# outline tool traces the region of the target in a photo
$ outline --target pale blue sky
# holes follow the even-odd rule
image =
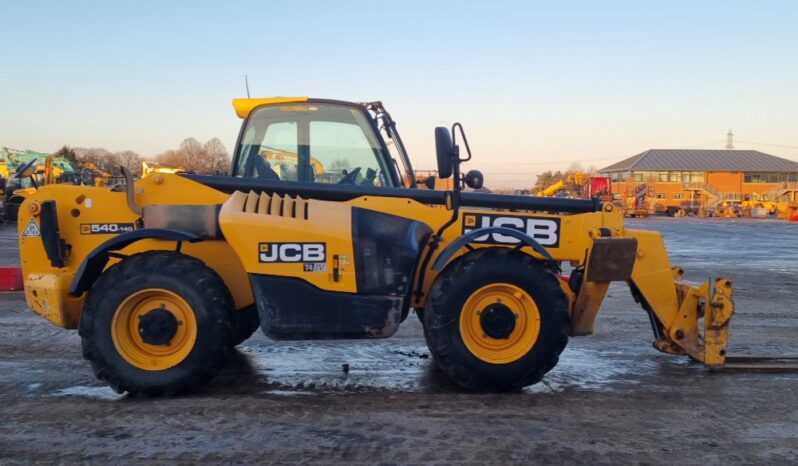
[[[798,1],[541,2],[481,2],[462,7],[458,2],[347,2],[341,1],[138,2],[3,2],[0,6],[0,145],[51,152],[62,144],[136,151],[148,156],[173,147],[189,135],[204,141],[218,135],[231,151],[240,124],[229,101],[244,94],[243,75],[248,74],[253,95],[303,95],[361,101],[382,100],[398,122],[417,168],[433,167],[433,126],[461,120],[475,152],[471,167],[484,169],[489,186],[534,183],[534,172],[566,167],[571,160],[601,166],[650,148],[722,148],[726,132],[732,127],[739,140],[791,147],[777,147],[739,143],[737,148],[753,148],[798,161]]]

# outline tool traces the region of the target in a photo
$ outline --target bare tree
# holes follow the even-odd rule
[[[124,151],[116,154],[122,166],[132,173],[139,175],[141,170],[141,163],[142,159],[140,155],[132,151]]]
[[[205,143],[204,147],[203,147],[209,157],[211,170],[215,173],[225,173],[229,170],[231,161],[228,153],[222,142],[219,138],[214,137]]]
[[[121,174],[119,168],[122,163],[121,157],[117,154],[102,148],[75,148],[78,164],[82,166],[86,165],[88,166],[92,165],[102,171],[115,175]]]
[[[567,174],[571,174],[579,172],[583,172],[583,169],[581,163],[577,162],[572,162],[568,167],[565,173]]]
[[[180,146],[176,149],[169,150],[160,154],[155,157],[155,161],[173,167],[178,168],[197,173],[202,173],[213,174],[227,171],[230,164],[230,158],[224,146],[218,138],[214,138],[203,144],[192,138],[188,138],[181,142]]]
[[[156,161],[168,166],[198,173],[214,174],[228,172],[230,165],[230,157],[223,143],[217,138],[213,138],[203,144],[194,138],[187,138],[181,142],[178,148],[168,150],[152,158]],[[94,168],[118,177],[121,173],[120,167],[124,166],[136,176],[141,176],[141,163],[144,159],[141,155],[132,151],[111,152],[103,148],[71,148],[64,146],[56,153],[71,159],[80,168]]]

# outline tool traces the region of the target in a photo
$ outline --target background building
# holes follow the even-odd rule
[[[624,199],[635,197],[640,202],[646,197],[657,211],[699,204],[703,207],[712,208],[723,202],[740,202],[752,199],[767,199],[775,201],[796,201],[795,197],[798,190],[798,162],[751,150],[671,150],[651,149],[599,170],[603,174],[610,177],[612,184],[612,191]]]

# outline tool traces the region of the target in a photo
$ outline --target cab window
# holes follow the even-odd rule
[[[362,109],[338,104],[314,103],[310,104],[287,104],[266,106],[255,109],[248,118],[236,155],[237,161],[234,176],[279,181],[286,181],[373,186],[396,186],[396,178],[392,165],[387,165],[388,158],[384,147]]]

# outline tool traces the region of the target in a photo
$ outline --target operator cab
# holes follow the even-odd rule
[[[300,98],[277,98],[273,99],[237,99],[233,102],[238,114],[245,119],[236,147],[232,173],[234,177],[259,179],[269,181],[286,181],[306,183],[349,185],[375,187],[415,187],[415,181],[410,163],[392,120],[380,103],[357,104],[339,101]]]

